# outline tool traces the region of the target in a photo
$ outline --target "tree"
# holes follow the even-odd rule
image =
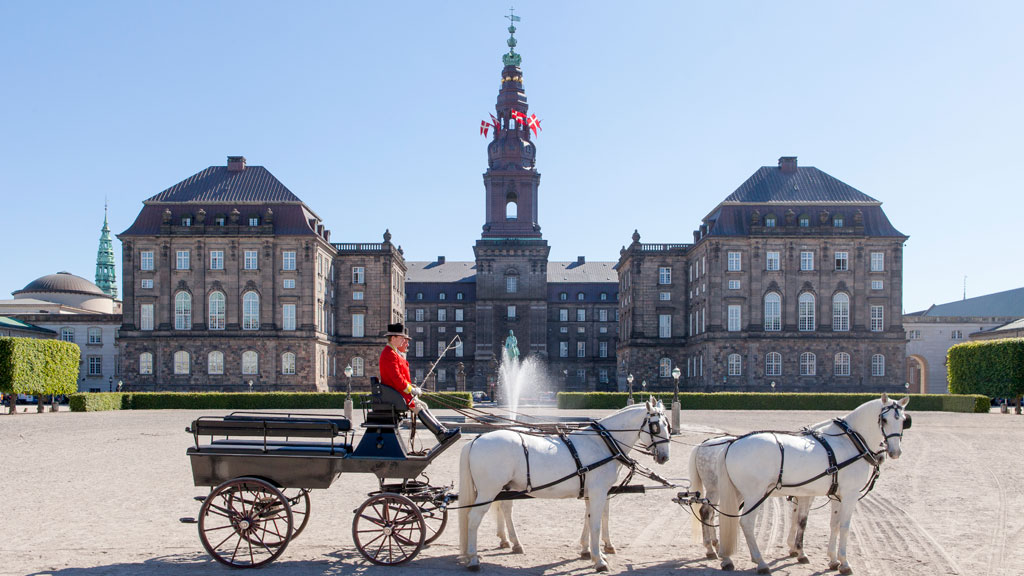
[[[77,380],[80,357],[80,349],[75,345],[64,341],[23,338],[13,338],[1,337],[0,342],[0,392],[13,395],[28,394],[39,396],[61,394],[71,394],[77,391]],[[12,398],[12,413],[16,399]]]
[[[1014,338],[963,343],[951,347],[947,354],[947,370],[950,393],[959,394],[981,394],[994,398],[1014,398],[1020,407],[1020,399],[1024,392],[1024,338]]]

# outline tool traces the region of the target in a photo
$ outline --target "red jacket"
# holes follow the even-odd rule
[[[410,409],[415,409],[414,397],[409,392],[409,387],[412,385],[408,361],[389,345],[385,345],[379,360],[379,371],[381,383],[400,392]]]

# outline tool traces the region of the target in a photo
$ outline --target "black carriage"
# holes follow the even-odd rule
[[[214,559],[229,566],[242,568],[262,566],[276,560],[307,525],[310,511],[310,490],[328,488],[343,472],[374,473],[380,486],[355,511],[352,527],[353,540],[361,555],[374,564],[397,565],[413,559],[424,546],[440,536],[447,523],[447,505],[456,498],[451,485],[437,488],[417,479],[431,461],[457,441],[458,434],[422,453],[409,453],[398,427],[407,410],[402,395],[372,379],[372,394],[365,408],[364,429],[357,446],[350,420],[332,415],[235,412],[226,416],[197,418],[187,430],[194,436],[195,445],[188,449],[195,485],[213,487],[208,495],[196,498],[202,500],[198,521],[200,541]]]

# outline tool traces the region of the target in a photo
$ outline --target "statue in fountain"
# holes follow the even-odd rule
[[[517,343],[517,339],[514,335],[513,331],[509,329],[509,334],[505,341],[505,351],[506,359],[511,361],[519,358],[520,354]]]

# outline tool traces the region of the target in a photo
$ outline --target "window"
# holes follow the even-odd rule
[[[814,353],[806,352],[801,354],[800,359],[800,376],[814,376],[816,373],[816,356]]]
[[[208,330],[224,330],[226,322],[225,304],[226,300],[225,296],[222,292],[214,291],[209,295],[208,314]]]
[[[662,301],[670,301],[671,299],[671,293],[669,292],[660,292],[659,295],[659,300]]]
[[[601,292],[599,296],[600,301],[607,301],[608,297],[607,293],[605,292]]]
[[[842,216],[838,215],[833,218],[833,223],[834,227],[839,228],[843,227],[844,225],[844,220]]]
[[[446,293],[444,292],[440,292],[438,296],[438,299],[442,301],[446,300]]]
[[[443,308],[438,308],[437,311],[437,321],[442,322],[447,321],[447,309]]]
[[[671,368],[672,366],[671,359],[667,358],[661,358],[659,361],[659,377],[663,378],[667,378],[671,377]]]
[[[296,251],[284,251],[282,254],[282,264],[283,270],[290,271],[296,270]],[[293,361],[293,367],[294,365],[294,355],[292,355]]]
[[[259,307],[259,295],[253,291],[248,291],[243,296],[243,307],[242,330],[257,330],[260,328]]]
[[[364,376],[364,362],[363,358],[359,357],[353,357],[351,364],[353,368],[353,376],[357,376],[360,377]]]
[[[416,309],[415,312],[415,321],[421,322],[424,321],[425,313],[424,309]]]
[[[586,341],[577,341],[577,352],[576,357],[586,357]]]
[[[741,256],[741,252],[735,251],[730,251],[727,256],[728,260],[727,267],[728,271],[741,271],[741,264],[742,260]]]
[[[517,289],[518,277],[510,275],[511,276],[506,276],[506,293],[516,293]]]
[[[458,309],[455,309],[455,321],[459,322],[464,321],[464,309],[460,308],[456,308]]]
[[[602,322],[607,322],[608,320],[608,310],[606,309],[601,309],[598,311],[599,315],[599,321]]]
[[[458,300],[460,301],[464,299],[464,294],[461,292],[457,292],[456,295],[456,300]]]
[[[581,309],[576,309],[576,321],[581,322],[587,321],[586,320],[586,309],[580,308]]]
[[[849,297],[844,293],[837,293],[833,298],[833,331],[849,331]]]
[[[220,250],[211,250],[210,253],[210,270],[223,270],[224,266],[224,252]]]
[[[208,354],[208,374],[215,375],[222,375],[224,372],[224,357],[222,352],[218,351],[213,351]]]
[[[960,330],[952,330],[951,335],[951,339],[955,340],[959,340],[963,339],[963,332]]]
[[[283,375],[293,375],[296,373],[295,368],[296,359],[295,354],[290,352],[287,352],[282,355],[282,363],[281,363]]]
[[[139,355],[139,371],[140,375],[149,375],[153,374],[153,353],[145,352]]]
[[[424,342],[419,340],[415,342],[415,357],[422,357],[424,353]]]
[[[507,318],[511,319],[515,319],[516,317],[516,306],[514,305],[511,305],[507,306]]]
[[[728,289],[731,290],[739,290],[741,286],[740,280],[729,280],[728,283]]]
[[[608,358],[608,341],[599,341],[599,358]]]
[[[258,250],[245,250],[244,253],[244,263],[243,267],[247,270],[254,270],[258,269]]]
[[[361,285],[365,283],[365,267],[352,267],[352,283]],[[422,299],[422,293],[420,293],[420,297],[417,299]]]
[[[188,270],[190,262],[189,261],[190,256],[188,250],[180,250],[176,252],[176,269],[181,270]]]
[[[741,305],[729,305],[727,311],[727,330],[731,332],[741,331]]]
[[[658,283],[661,285],[667,285],[671,284],[671,267],[659,267],[659,279]]]
[[[226,225],[226,217],[222,216],[217,216],[214,221],[216,226],[222,227]]]
[[[416,295],[416,300],[420,301],[423,300],[423,293],[421,292],[417,292]]]
[[[562,301],[566,301],[567,299],[567,293],[565,292],[561,292],[559,295],[559,299]]]
[[[884,355],[880,354],[874,354],[871,361],[872,371],[872,377],[880,377],[885,375],[885,359]]]
[[[568,333],[568,328],[564,326],[563,326],[559,328],[560,333],[564,334]]]
[[[835,271],[844,271],[848,270],[848,252],[843,251],[835,252]]]
[[[870,272],[880,272],[884,271],[884,252],[872,252],[870,255]]]
[[[141,288],[146,289],[152,289],[154,285],[154,283],[153,279],[142,279],[141,282]]]
[[[568,320],[568,309],[559,309],[559,321],[563,322],[567,322]]]
[[[780,270],[780,259],[778,251],[768,251],[766,255],[766,270],[771,271],[776,271]]]
[[[357,313],[352,315],[352,337],[364,337],[364,325],[365,315],[361,313]]]
[[[871,289],[874,290],[883,290],[883,281],[881,280],[872,280],[871,283]]]
[[[294,289],[295,287],[295,279],[284,279],[283,282],[283,288],[286,289]]]
[[[247,375],[254,375],[259,373],[258,366],[258,354],[254,351],[245,351],[242,355],[242,374]]]
[[[154,259],[152,251],[141,251],[140,254],[140,270],[146,271],[150,271],[154,270]]]
[[[850,376],[850,358],[849,354],[842,352],[835,354],[834,367],[834,376]]]
[[[154,304],[142,304],[140,307],[140,330],[151,331],[154,329]],[[62,338],[63,340],[63,333]]]
[[[88,359],[88,376],[102,376],[102,357],[94,356],[90,356]]]
[[[415,372],[415,381],[419,383],[422,383],[424,376],[423,369],[416,369]]]
[[[770,292],[764,297],[764,331],[781,331],[781,297],[778,293]]]
[[[663,339],[671,337],[672,321],[672,316],[669,314],[661,314],[659,317],[659,338]]]
[[[609,374],[607,369],[600,369],[599,372],[599,382],[605,384],[609,383]]]
[[[769,215],[765,217],[765,227],[772,228],[776,227],[777,221],[776,217],[773,215]]]
[[[870,308],[870,330],[873,332],[880,332],[884,330],[884,307],[879,305],[872,305]]]
[[[362,301],[364,298],[364,292],[362,291],[354,291],[352,294],[352,299],[356,301]]]
[[[175,351],[173,358],[174,368],[174,374],[179,375],[187,375],[190,371],[190,360],[189,353],[185,351]]]
[[[776,352],[771,352],[765,355],[765,372],[766,376],[780,376],[782,373],[782,361],[781,354]]]
[[[455,357],[459,358],[463,357],[464,353],[463,342],[461,339],[456,342],[455,347]]]
[[[74,329],[65,327],[61,329],[60,336],[60,340],[67,342],[74,342]]]
[[[809,227],[810,223],[810,219],[809,217],[805,215],[801,215],[798,220],[799,226],[799,227],[803,227],[805,228]]]
[[[97,345],[102,344],[102,332],[101,328],[95,327],[90,327],[87,332],[88,340],[88,344],[93,345]]]
[[[248,225],[251,227],[255,227],[259,225],[259,218],[257,217],[249,217],[248,221]]]
[[[583,292],[579,292],[577,295],[577,300],[579,301],[583,301],[585,300],[585,296]]]
[[[740,354],[734,354],[729,355],[727,360],[728,364],[728,376],[742,376],[742,358]]]
[[[920,339],[921,337],[921,331],[919,330],[911,330],[907,332],[907,337],[909,340],[913,340]]]
[[[577,332],[580,334],[584,334],[585,332],[585,327],[581,326],[580,325],[577,329]]]
[[[559,357],[565,358],[568,357],[568,342],[562,340],[559,344]]]
[[[815,320],[815,299],[814,295],[808,292],[803,292],[798,299],[798,330],[806,332],[814,331],[816,327]]]
[[[288,331],[294,331],[296,328],[296,304],[283,304],[282,309],[282,329]]]
[[[182,291],[175,294],[175,330],[190,330],[192,317],[191,315],[192,303],[191,295],[186,292]]]
[[[437,341],[437,357],[444,357],[446,349],[446,343],[442,340]]]
[[[800,271],[814,271],[814,253],[811,251],[801,251]]]

